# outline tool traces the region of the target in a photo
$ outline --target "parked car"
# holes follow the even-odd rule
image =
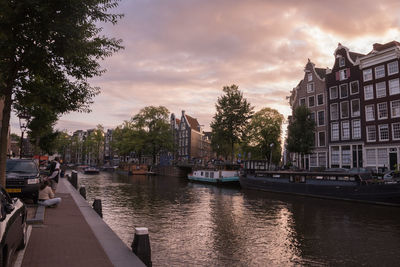
[[[11,260],[15,252],[19,249],[25,248],[27,241],[27,226],[26,222],[27,214],[26,206],[20,199],[16,198],[11,199],[7,192],[0,185],[0,255],[0,266],[6,267],[11,265]]]
[[[6,191],[13,197],[28,198],[32,199],[35,204],[37,203],[39,191],[40,181],[40,173],[37,165],[34,160],[28,159],[7,159],[6,164]]]

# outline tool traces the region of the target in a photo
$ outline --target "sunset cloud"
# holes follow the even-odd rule
[[[142,108],[149,105],[163,105],[179,116],[182,110],[194,117],[207,129],[215,112],[215,103],[225,85],[237,84],[251,104],[258,110],[264,107],[275,107],[286,116],[290,113],[286,97],[304,76],[303,69],[309,57],[319,68],[333,67],[333,53],[339,42],[356,52],[367,53],[372,49],[372,44],[376,42],[382,43],[394,40],[400,41],[400,2],[391,0],[378,2],[369,0],[341,1],[251,0],[247,1],[231,0],[171,0],[165,1],[143,0],[123,0],[115,11],[124,13],[125,17],[115,26],[105,25],[103,33],[109,36],[123,39],[125,49],[102,63],[107,73],[91,81],[93,85],[102,87],[101,94],[96,97],[90,114],[70,114],[62,117],[58,124],[58,128],[73,130],[94,127],[99,123],[107,127],[114,127],[129,119]]]

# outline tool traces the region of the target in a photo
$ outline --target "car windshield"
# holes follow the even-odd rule
[[[36,164],[34,162],[30,161],[24,161],[12,160],[8,160],[6,164],[6,172],[21,172],[28,173],[37,172]]]

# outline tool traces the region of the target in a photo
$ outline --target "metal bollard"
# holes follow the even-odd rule
[[[86,200],[86,189],[84,185],[80,187],[79,190],[80,195]]]
[[[142,227],[138,227],[136,228],[135,229],[135,234],[134,239],[131,246],[133,253],[135,253],[138,257],[146,266],[150,267],[152,266],[151,257],[151,250],[149,236],[148,232],[148,228]]]
[[[78,175],[77,171],[72,171],[71,176],[70,183],[76,188],[74,189],[78,189]]]
[[[96,214],[97,212],[102,219],[103,217],[102,210],[102,206],[101,199],[95,199],[93,203],[93,208],[96,212]]]

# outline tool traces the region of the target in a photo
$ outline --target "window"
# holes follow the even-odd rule
[[[380,65],[380,66],[375,67],[375,79],[376,79],[380,78],[385,77],[385,67],[384,65]]]
[[[389,139],[389,128],[387,124],[383,125],[380,125],[378,126],[379,130],[379,141],[388,141]]]
[[[331,120],[337,120],[339,118],[338,113],[338,104],[336,103],[332,104],[330,106],[330,116]]]
[[[314,96],[310,96],[308,99],[309,105],[309,107],[314,107],[315,105],[315,97]]]
[[[373,99],[374,98],[373,85],[366,85],[368,86],[364,86],[364,94],[365,100]]]
[[[341,70],[337,72],[336,73],[336,80],[340,80],[341,81],[346,79],[350,77],[350,69],[348,68],[346,69]]]
[[[350,139],[350,126],[349,121],[343,121],[342,124],[342,140],[346,140]]]
[[[372,126],[368,126],[366,127],[367,133],[367,142],[371,142],[376,141],[376,130],[375,125],[370,125]]]
[[[387,103],[385,102],[383,103],[378,103],[377,106],[378,115],[378,119],[386,119],[388,118],[388,114]]]
[[[337,86],[333,86],[335,87],[331,87],[330,90],[330,99],[336,99],[338,96],[338,90]]]
[[[301,98],[299,101],[300,105],[302,106],[306,106],[306,99],[305,98]]]
[[[344,67],[345,65],[345,58],[343,57],[339,57],[339,67]]]
[[[307,75],[309,83],[311,80],[312,82],[313,75],[312,77],[312,73],[310,73]]]
[[[352,117],[355,117],[360,116],[360,100],[358,99],[353,99],[355,100],[351,100],[351,111]]]
[[[345,165],[350,167],[351,161],[351,153],[350,146],[342,146],[342,166]]]
[[[324,147],[325,145],[325,133],[324,131],[322,132],[318,132],[318,146],[320,147]]]
[[[399,80],[400,79],[392,79],[394,80],[389,80],[389,94],[391,95],[398,94],[400,93]]]
[[[390,75],[398,73],[398,62],[396,61],[392,62],[391,62],[387,64],[388,71],[388,75]]]
[[[375,118],[374,105],[368,105],[366,106],[365,107],[366,121],[371,121],[375,120]]]
[[[313,93],[314,91],[314,83],[308,83],[307,86],[307,93]]]
[[[351,95],[359,93],[359,85],[358,81],[354,81],[350,83],[350,94],[353,94]]]
[[[318,126],[322,126],[325,125],[324,118],[325,120],[325,117],[324,110],[320,111],[318,111]]]
[[[391,117],[393,118],[400,117],[400,100],[395,100],[397,101],[392,101],[391,104]]]
[[[317,154],[315,153],[311,154],[310,155],[310,167],[317,167]]]
[[[392,126],[392,139],[395,140],[400,140],[400,123],[393,123]]]
[[[355,139],[360,139],[361,137],[361,124],[360,120],[353,120],[352,123],[352,138]]]
[[[379,148],[378,147],[377,152],[378,165],[383,166],[388,166],[388,156],[387,149],[385,148]]]
[[[332,146],[331,149],[331,162],[332,166],[333,164],[337,165],[339,164],[339,160],[340,156],[339,147],[337,146]]]
[[[378,98],[385,97],[386,95],[386,84],[385,82],[381,82],[376,84],[376,97]]]
[[[332,123],[331,126],[331,139],[332,141],[336,141],[339,140],[339,125],[336,121],[336,123]]]
[[[366,161],[368,165],[376,165],[376,150],[374,149],[366,149],[366,159],[367,157]]]
[[[372,80],[372,69],[367,69],[363,71],[363,81],[367,81]]]
[[[348,97],[348,85],[346,84],[341,84],[340,87],[340,98],[343,98]]]
[[[341,102],[340,105],[341,110],[340,111],[341,116],[342,120],[344,118],[348,118],[349,116],[349,102],[347,101],[343,102]]]
[[[324,104],[324,95],[322,94],[318,94],[317,97],[317,105],[319,106]]]
[[[318,154],[318,163],[320,167],[326,167],[326,154],[325,152],[321,152],[319,153]]]
[[[315,112],[311,112],[310,115],[311,120],[314,122],[316,122],[315,117]]]

